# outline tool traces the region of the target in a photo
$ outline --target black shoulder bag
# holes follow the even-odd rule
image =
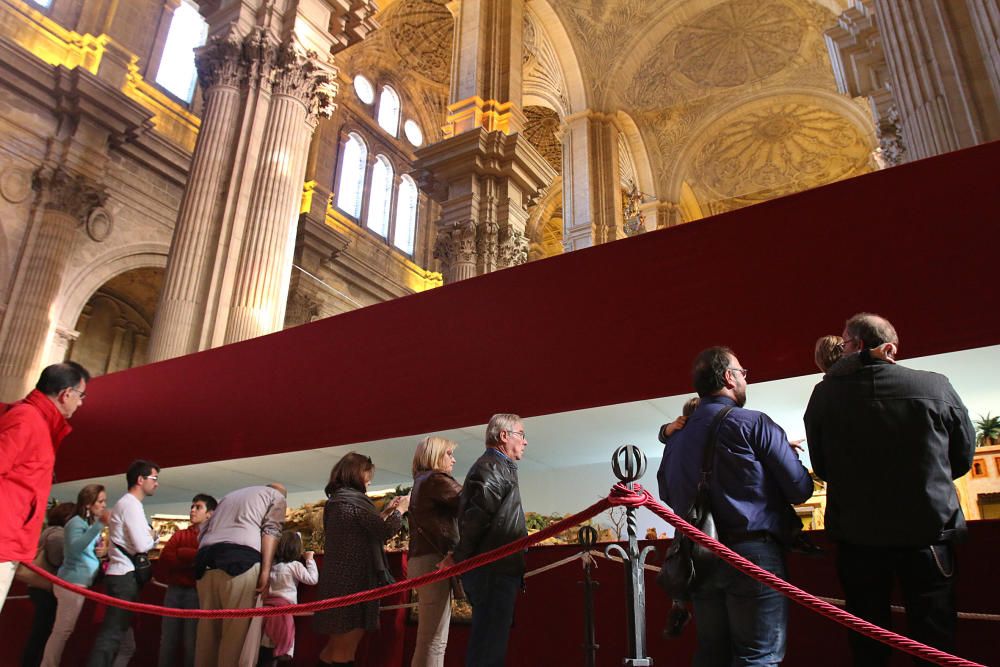
[[[705,579],[711,570],[718,561],[712,552],[694,542],[680,531],[676,531],[665,558],[661,571],[656,580],[659,586],[664,589],[675,599],[688,599],[690,595]],[[715,417],[709,428],[708,440],[704,452],[701,478],[692,505],[683,518],[689,523],[710,537],[718,539],[718,532],[712,515],[708,483],[714,466],[716,444],[721,423],[734,407],[726,405]]]
[[[138,553],[132,554],[117,543],[113,544],[131,561],[134,567],[134,575],[137,583],[140,588],[150,581],[153,575],[151,562],[147,552]]]

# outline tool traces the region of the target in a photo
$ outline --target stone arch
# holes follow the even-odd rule
[[[63,328],[71,329],[79,318],[88,300],[106,283],[117,276],[137,268],[166,268],[169,244],[151,242],[131,245],[110,250],[98,256],[85,265],[68,274],[65,284],[69,286],[56,301],[53,311],[58,314],[56,320]]]
[[[554,95],[553,91],[545,92],[544,86],[525,86],[523,104],[548,106],[559,112],[561,118],[589,109],[588,92],[585,88],[580,64],[569,36],[563,24],[548,0],[535,0],[527,5],[526,20],[533,21],[540,30],[551,50],[551,57],[559,69],[558,76],[564,86],[561,95]]]
[[[563,252],[562,241],[562,176],[557,176],[553,182],[546,190],[535,206],[531,209],[525,230],[529,243],[529,261],[546,258]]]
[[[701,211],[708,215],[865,173],[873,169],[871,154],[877,144],[872,120],[867,110],[853,101],[834,92],[817,88],[783,87],[759,92],[713,110],[694,127],[664,181],[663,197],[675,203],[696,194]],[[769,158],[749,164],[749,156],[758,155],[766,145],[780,145],[791,149],[789,159],[795,162],[792,179],[782,180],[782,167]],[[738,141],[743,142],[741,160],[726,157],[726,148]],[[831,147],[827,153],[800,147],[828,141]],[[738,194],[730,188],[745,179],[746,191]],[[781,155],[783,151],[769,151],[774,155]],[[705,197],[712,192],[719,197]],[[783,169],[786,176],[792,169]]]

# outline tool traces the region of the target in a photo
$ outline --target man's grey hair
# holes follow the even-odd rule
[[[885,318],[873,313],[858,313],[847,320],[845,324],[845,331],[853,338],[861,341],[865,348],[872,349],[884,343],[892,343],[898,346],[899,342],[897,332],[891,323]]]
[[[500,444],[500,434],[504,431],[508,432],[512,431],[516,423],[522,421],[520,417],[516,414],[508,413],[500,413],[492,416],[487,427],[485,442],[486,446],[495,446]]]

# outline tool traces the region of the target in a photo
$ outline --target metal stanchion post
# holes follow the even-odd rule
[[[626,599],[630,656],[623,660],[624,667],[650,667],[654,661],[646,655],[644,564],[649,553],[655,550],[653,546],[647,546],[639,551],[636,530],[635,507],[626,507],[628,546],[627,551],[617,544],[609,545],[605,550],[605,555],[617,554],[624,561],[626,581]],[[631,490],[638,479],[644,474],[647,464],[645,454],[635,445],[624,445],[615,451],[612,458],[612,466],[615,476]]]
[[[599,646],[596,642],[595,632],[593,591],[601,584],[592,580],[591,574],[592,558],[589,552],[597,542],[598,532],[592,526],[584,526],[578,530],[578,540],[582,548],[582,553],[584,572],[584,582],[579,582],[584,588],[584,621],[585,641],[583,645],[586,667],[596,667],[596,652]]]

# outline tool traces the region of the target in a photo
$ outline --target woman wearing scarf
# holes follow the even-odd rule
[[[325,492],[329,496],[324,509],[325,553],[320,575],[319,592],[320,599],[341,596],[382,586],[394,582],[388,570],[384,549],[385,542],[401,529],[402,513],[408,510],[409,496],[394,498],[381,514],[365,492],[374,475],[374,465],[369,457],[351,451],[333,467]],[[379,627],[379,600],[318,612],[313,619],[316,632],[331,635],[321,653],[319,665],[351,666],[359,643],[366,631],[375,630]]]

